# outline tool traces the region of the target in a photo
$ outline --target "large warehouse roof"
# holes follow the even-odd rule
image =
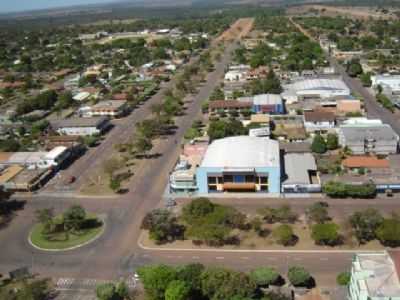
[[[291,84],[286,85],[285,88],[288,90],[292,90],[296,92],[307,90],[350,90],[347,86],[342,80],[338,79],[306,79],[304,80],[298,81]]]
[[[264,138],[245,136],[236,136],[222,139],[216,140],[209,146],[200,167],[242,168],[271,167],[280,167],[279,144],[277,141]]]

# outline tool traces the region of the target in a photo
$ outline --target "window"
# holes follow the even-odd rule
[[[224,182],[233,182],[233,176],[231,175],[224,175]]]
[[[211,184],[216,184],[217,182],[217,178],[215,177],[208,177],[208,183]]]
[[[260,176],[259,179],[260,184],[268,184],[268,177],[266,176]]]
[[[246,175],[245,178],[245,182],[249,183],[253,183],[254,181],[254,175]]]

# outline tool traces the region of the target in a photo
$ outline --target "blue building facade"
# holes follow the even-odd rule
[[[260,167],[252,169],[232,169],[213,167],[199,167],[196,172],[196,180],[199,194],[204,194],[220,192],[238,192],[243,191],[265,193],[280,193],[281,188],[281,171],[279,167]]]
[[[279,144],[277,141],[266,138],[243,136],[237,136],[214,141],[209,147],[201,164],[196,171],[196,181],[199,194],[205,194],[223,192],[245,192],[268,193],[280,193],[281,187],[281,170]]]

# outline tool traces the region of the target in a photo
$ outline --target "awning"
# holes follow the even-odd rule
[[[226,190],[255,190],[256,188],[256,187],[255,183],[224,183],[223,185],[223,189]]]

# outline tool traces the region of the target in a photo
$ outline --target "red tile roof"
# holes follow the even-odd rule
[[[317,111],[306,112],[304,113],[304,117],[306,121],[311,122],[322,122],[327,121],[334,122],[335,120],[335,114],[329,111],[325,110],[315,110]]]
[[[250,102],[243,102],[235,100],[215,100],[209,102],[209,108],[212,109],[235,109],[246,108],[250,108],[252,107],[252,103]]]
[[[371,156],[352,156],[347,158],[342,161],[343,166],[349,168],[358,168],[362,167],[367,168],[389,168],[389,161],[386,159],[378,159],[377,157]]]

